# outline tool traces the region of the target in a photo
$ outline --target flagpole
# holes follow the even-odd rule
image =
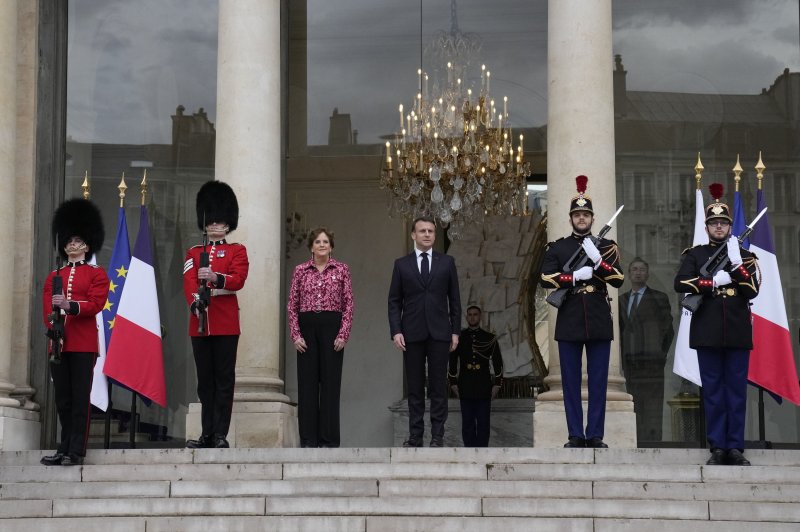
[[[131,389],[132,396],[131,400],[130,415],[129,438],[129,444],[131,449],[135,449],[136,445],[135,436],[138,429],[137,427],[138,423],[137,410],[138,393]],[[143,173],[143,177],[140,184],[141,196],[141,206],[146,206],[147,183],[146,181],[147,175],[147,169],[145,168]]]

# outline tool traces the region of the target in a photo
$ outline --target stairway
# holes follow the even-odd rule
[[[708,453],[698,449],[552,449],[536,448],[442,449],[354,448],[346,449],[90,450],[84,467],[45,467],[37,463],[45,451],[0,452],[0,530],[5,532],[76,531],[84,532],[227,531],[359,531],[646,532],[650,531],[767,532],[800,530],[800,451],[747,450],[752,467],[703,466]]]

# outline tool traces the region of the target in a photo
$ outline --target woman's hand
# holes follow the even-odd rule
[[[307,345],[303,338],[299,338],[299,339],[293,342],[295,347],[298,352],[303,353],[307,350]]]
[[[334,351],[340,351],[345,347],[346,343],[346,341],[340,338],[336,338],[334,342]]]

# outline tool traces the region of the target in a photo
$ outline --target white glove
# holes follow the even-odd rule
[[[594,269],[590,266],[584,266],[573,272],[573,286],[577,281],[587,280],[591,279],[593,275]]]
[[[592,260],[595,265],[599,265],[602,259],[600,252],[591,239],[587,237],[583,239],[582,246],[587,256]]]
[[[736,237],[732,237],[727,240],[727,254],[730,261],[733,267],[737,268],[742,265],[742,260],[740,250],[739,242]]]
[[[729,273],[723,270],[716,272],[713,278],[713,287],[718,287],[727,285],[732,283],[731,277]]]

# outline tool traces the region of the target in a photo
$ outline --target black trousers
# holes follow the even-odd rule
[[[404,354],[404,362],[407,380],[409,419],[409,438],[421,440],[424,434],[425,389],[426,361],[427,361],[428,384],[430,403],[430,414],[432,438],[443,439],[446,419],[448,414],[447,379],[447,368],[449,357],[449,342],[429,339],[419,342],[407,342]]]
[[[307,345],[306,352],[297,354],[298,406],[299,435],[302,447],[340,447],[340,397],[344,350],[334,351],[334,342],[338,335],[341,325],[341,313],[329,311],[323,312],[303,312],[298,315],[298,322],[301,334]]]
[[[207,437],[216,435],[226,437],[230,426],[234,392],[236,358],[239,335],[221,335],[219,336],[191,337],[192,347],[196,365],[198,382],[197,391],[201,404],[201,414],[202,434]]]
[[[491,399],[461,399],[460,401],[462,416],[462,436],[465,447],[488,447],[490,432],[490,423]]]
[[[90,401],[94,365],[97,357],[96,353],[78,352],[63,352],[60,363],[49,362],[50,370],[54,386],[56,407],[61,427],[61,438],[57,450],[61,453],[85,456],[87,443],[89,422],[91,406]]]

